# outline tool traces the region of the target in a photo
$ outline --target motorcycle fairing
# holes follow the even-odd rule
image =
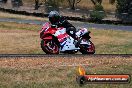
[[[54,36],[58,38],[58,40],[60,43],[61,47],[60,51],[73,50],[77,50],[80,48],[76,48],[74,44],[74,42],[75,42],[73,38],[66,33],[66,28],[60,28],[55,32]]]
[[[80,37],[89,31],[85,28],[83,28],[81,29],[77,32],[76,31],[76,36],[79,37]]]
[[[72,37],[68,36],[70,37],[67,37],[65,41],[60,44],[63,45],[63,46],[60,51],[64,51],[75,50],[79,50],[81,48],[76,48],[74,43],[75,41]]]
[[[43,25],[40,31],[38,32],[41,33],[42,31],[46,31],[48,28],[49,30],[50,24],[51,23],[47,22],[44,24]]]

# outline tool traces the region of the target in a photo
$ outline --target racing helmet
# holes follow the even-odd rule
[[[50,12],[48,17],[50,22],[52,23],[50,24],[57,24],[58,23],[60,18],[60,14],[56,11],[52,11]]]

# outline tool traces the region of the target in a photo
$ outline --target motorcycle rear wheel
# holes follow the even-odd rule
[[[94,54],[95,52],[95,47],[93,43],[89,40],[88,40],[90,43],[90,45],[83,44],[79,45],[80,49],[79,51],[83,54]]]
[[[47,54],[59,54],[59,46],[56,44],[57,43],[52,40],[48,39],[46,40],[41,40],[41,47],[43,51]]]

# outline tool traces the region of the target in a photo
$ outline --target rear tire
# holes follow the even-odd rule
[[[94,54],[95,52],[95,47],[93,43],[89,40],[90,44],[90,45],[83,44],[79,45],[80,49],[80,52],[83,54]]]
[[[59,47],[56,42],[52,41],[54,40],[46,39],[48,40],[42,40],[41,43],[41,47],[43,51],[47,54],[59,54]]]

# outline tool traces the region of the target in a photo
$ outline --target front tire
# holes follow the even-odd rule
[[[43,51],[47,54],[59,54],[59,47],[55,41],[48,39],[46,40],[42,40],[41,43],[41,47]]]
[[[83,54],[94,54],[95,52],[95,47],[93,43],[89,40],[90,45],[83,44],[79,45],[80,49],[80,52]]]

